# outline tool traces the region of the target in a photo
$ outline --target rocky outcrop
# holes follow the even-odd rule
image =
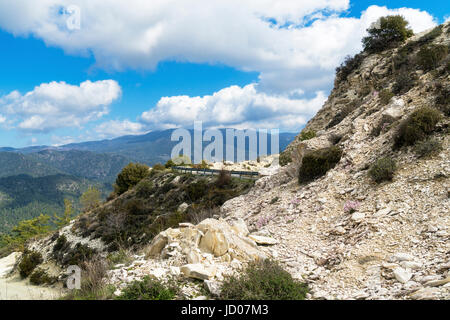
[[[116,270],[111,271],[111,282],[121,287],[132,281],[140,278],[145,275],[151,275],[156,278],[163,280],[170,276],[175,277],[186,284],[184,288],[186,296],[192,295],[196,290],[189,286],[189,279],[206,280],[205,286],[217,293],[220,281],[227,275],[240,270],[247,262],[269,258],[270,254],[266,247],[259,247],[257,243],[268,245],[276,243],[275,239],[249,234],[246,224],[242,219],[230,224],[223,220],[209,218],[196,225],[188,223],[181,223],[178,228],[170,228],[158,234],[145,250],[145,256],[143,260],[141,256],[129,266],[123,266]]]

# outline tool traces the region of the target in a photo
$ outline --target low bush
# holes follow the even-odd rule
[[[151,277],[146,276],[140,281],[134,281],[123,290],[121,295],[116,298],[118,300],[173,300],[176,296],[178,294],[179,290],[175,285],[171,284],[165,284],[159,281],[149,278]]]
[[[397,74],[395,78],[395,82],[393,86],[392,91],[394,94],[403,94],[407,92],[414,87],[417,83],[417,76],[413,73],[409,73],[408,71],[404,70]]]
[[[336,78],[337,82],[345,81],[350,74],[360,66],[364,58],[362,54],[358,54],[354,56],[347,56],[344,61],[340,66],[336,68]]]
[[[420,158],[428,156],[436,155],[437,154],[441,151],[443,150],[442,145],[442,144],[439,140],[431,138],[427,140],[421,141],[415,144],[414,149],[415,154]]]
[[[400,123],[397,133],[395,137],[394,149],[398,148],[404,145],[412,145],[419,141],[424,139],[435,130],[436,125],[441,118],[439,111],[433,108],[427,107],[421,107],[416,110],[405,120]]]
[[[124,167],[118,175],[115,185],[117,194],[121,194],[127,191],[131,188],[138,184],[142,179],[149,175],[149,168],[147,165],[136,163],[131,163]]]
[[[341,158],[342,154],[342,150],[336,146],[332,146],[334,147],[325,148],[309,152],[304,155],[299,171],[299,183],[303,183],[308,182],[325,175],[327,171],[331,169],[338,163]]]
[[[269,260],[250,263],[246,269],[238,276],[229,276],[224,279],[219,298],[225,300],[304,300],[308,291],[308,286],[293,279],[291,275],[286,271],[276,262]]]
[[[37,266],[43,262],[42,256],[40,253],[31,251],[24,251],[22,259],[18,266],[19,272],[21,277],[24,278],[28,277],[34,270]]]
[[[169,159],[171,160],[168,160],[164,166],[166,167],[164,168],[171,168],[177,165],[172,161],[174,160]]]
[[[316,137],[316,132],[313,130],[303,130],[300,134],[299,139],[301,140],[299,141],[304,141],[312,139],[312,138]]]
[[[369,174],[374,181],[378,183],[385,181],[389,181],[393,179],[394,174],[396,170],[396,163],[392,158],[388,157],[384,157],[384,158],[379,159],[371,166],[369,170]]]
[[[55,283],[56,283],[57,279],[56,277],[49,276],[45,271],[41,269],[36,269],[30,276],[30,283],[34,285],[51,285]]]
[[[422,70],[427,71],[433,70],[437,68],[442,60],[447,56],[448,50],[447,46],[441,45],[430,45],[421,48],[417,55],[418,63]]]
[[[390,90],[386,89],[380,91],[379,96],[380,102],[382,106],[384,106],[388,104],[394,95]]]
[[[58,255],[60,263],[65,266],[70,265],[80,265],[84,262],[89,260],[95,255],[96,251],[97,250],[93,249],[86,245],[79,243],[77,243],[74,248],[73,248],[66,252],[62,252]]]

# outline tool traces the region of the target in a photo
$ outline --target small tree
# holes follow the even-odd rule
[[[73,208],[72,203],[69,199],[64,199],[64,212],[62,216],[57,216],[59,215],[54,214],[54,223],[59,227],[63,227],[69,224],[73,217],[74,212]]]
[[[91,210],[99,205],[101,201],[101,193],[97,188],[93,187],[89,187],[87,191],[84,192],[80,198],[80,202],[82,206],[82,210],[85,212]]]
[[[47,233],[50,229],[49,221],[51,217],[42,214],[34,219],[20,221],[11,231],[11,234],[3,236],[0,242],[4,246],[10,246],[14,250],[22,250],[25,242],[31,238],[39,235]]]
[[[369,36],[362,38],[364,50],[370,53],[377,53],[403,42],[414,34],[412,30],[408,28],[408,22],[401,15],[391,16],[381,17],[374,25],[367,29]]]
[[[131,163],[124,167],[119,174],[116,180],[116,184],[115,189],[119,195],[127,191],[131,188],[138,184],[141,180],[149,175],[149,168],[147,165],[136,163]]]

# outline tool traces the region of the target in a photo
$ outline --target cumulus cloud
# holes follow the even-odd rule
[[[117,120],[109,120],[111,121],[104,122],[97,126],[94,129],[100,138],[110,138],[127,135],[135,135],[142,134],[146,132],[145,126],[143,123],[128,121],[130,120],[125,120],[121,121]]]
[[[0,26],[17,35],[33,34],[50,45],[59,46],[71,53],[94,54],[99,66],[121,70],[125,68],[142,69],[153,69],[160,61],[173,60],[197,63],[222,63],[243,70],[261,72],[261,89],[268,90],[323,89],[329,86],[332,71],[347,54],[357,52],[360,48],[360,40],[368,26],[379,17],[388,14],[402,14],[409,20],[414,31],[418,32],[436,25],[433,17],[425,11],[405,8],[390,10],[385,7],[370,6],[359,19],[338,16],[349,8],[349,0],[235,0],[221,1],[199,0],[160,0],[146,1],[138,0],[120,1],[106,0],[100,1],[78,0],[41,0],[39,6],[28,0],[0,1]],[[81,30],[68,29],[66,23],[68,17],[61,8],[74,4],[80,7]]]
[[[19,91],[14,91],[7,95],[0,98],[0,110],[14,123],[16,127],[24,131],[37,132],[47,132],[57,128],[70,127],[79,127],[87,122],[99,119],[108,113],[110,104],[121,96],[121,88],[117,82],[112,80],[104,80],[95,82],[85,81],[78,86],[68,84],[64,82],[57,82],[45,83],[22,95]]]
[[[194,121],[203,121],[204,125],[210,127],[238,127],[256,128],[260,127],[267,128],[299,129],[305,123],[307,119],[320,109],[326,99],[324,92],[317,92],[313,99],[300,99],[285,94],[271,95],[258,91],[255,84],[251,84],[244,87],[232,86],[221,90],[213,94],[200,97],[178,96],[161,98],[156,107],[142,114],[141,120],[150,127],[162,129],[177,126],[192,126]]]
[[[416,33],[435,26],[436,20],[427,12],[408,8],[390,9],[378,6],[370,6],[357,18],[348,17],[344,15],[349,8],[349,0],[232,0],[222,1],[200,0],[131,0],[125,1],[105,0],[101,1],[77,0],[41,0],[38,7],[32,1],[16,0],[12,2],[0,0],[0,27],[16,35],[32,35],[43,40],[49,45],[60,47],[72,54],[94,55],[98,67],[120,71],[125,69],[152,70],[162,61],[175,61],[196,63],[221,63],[241,70],[259,72],[259,82],[242,88],[233,86],[204,97],[179,96],[162,98],[154,108],[144,113],[141,120],[148,127],[162,128],[183,125],[192,125],[193,120],[203,120],[213,125],[274,125],[283,128],[294,128],[303,123],[319,108],[333,82],[335,68],[349,54],[354,54],[361,50],[361,39],[370,25],[380,17],[390,14],[402,14]],[[80,8],[81,28],[76,30],[67,27],[68,16],[62,9],[73,3]],[[38,112],[27,117],[21,124],[22,128],[48,127],[48,120]],[[127,122],[108,123],[112,127],[131,133],[143,130],[139,123]],[[299,98],[298,91],[316,94],[313,99]],[[99,133],[110,134],[106,124],[97,128]]]

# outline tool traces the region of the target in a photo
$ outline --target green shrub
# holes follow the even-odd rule
[[[164,166],[166,167],[164,168],[171,168],[177,165],[172,161],[174,160],[169,159],[171,160],[168,160]]]
[[[427,140],[421,141],[415,144],[414,149],[415,154],[420,158],[437,154],[441,151],[442,151],[442,144],[439,140],[431,138]]]
[[[308,286],[293,279],[291,275],[286,271],[276,262],[268,260],[250,263],[246,269],[238,276],[229,276],[224,279],[221,289],[220,299],[227,300],[304,300],[308,291]]]
[[[146,178],[139,182],[137,186],[136,185],[136,190],[137,196],[143,198],[148,197],[152,194],[154,190],[154,186],[152,182]]]
[[[423,47],[417,54],[418,63],[422,70],[428,71],[436,69],[441,61],[447,56],[448,52],[448,48],[443,45],[431,45]]]
[[[24,251],[22,259],[18,266],[20,275],[23,279],[29,276],[37,266],[43,262],[42,256],[40,253],[36,252]]]
[[[45,271],[41,269],[36,269],[30,276],[30,283],[34,285],[41,285],[45,284],[50,285],[54,284],[57,280],[57,278],[55,277],[49,276]]]
[[[163,171],[166,167],[159,163],[158,163],[154,165],[153,164],[152,171]]]
[[[136,185],[144,178],[149,175],[149,168],[147,165],[136,163],[130,163],[124,168],[122,170],[119,174],[116,180],[117,193],[120,195]]]
[[[59,236],[56,242],[56,243],[53,248],[53,252],[61,251],[62,249],[66,247],[68,242],[67,241],[67,237],[66,239],[65,235],[60,235],[62,236]]]
[[[68,265],[76,265],[80,266],[83,262],[90,260],[95,254],[96,250],[89,247],[89,246],[79,243],[77,243],[74,248],[70,249],[68,252],[60,254],[59,257],[60,259],[60,263],[65,266]]]
[[[345,81],[350,74],[360,66],[364,58],[362,54],[358,54],[353,57],[351,56],[347,56],[344,61],[340,66],[336,68],[336,81],[338,82]]]
[[[316,137],[316,132],[313,130],[303,130],[300,134],[300,138],[299,136],[300,141],[304,141],[309,140],[315,137]]]
[[[378,183],[385,181],[392,180],[393,177],[396,170],[396,163],[392,158],[388,157],[384,157],[384,158],[379,159],[371,166],[369,170],[369,174],[374,181]]]
[[[362,39],[364,50],[370,53],[376,53],[395,46],[403,42],[414,34],[412,30],[408,28],[408,22],[401,15],[391,16],[381,17],[375,25],[367,30],[370,35]]]
[[[303,157],[299,172],[299,182],[301,183],[308,182],[325,175],[327,171],[331,169],[338,163],[341,158],[342,154],[342,150],[336,146],[332,146],[334,147],[325,148],[309,152]]]
[[[404,145],[412,145],[419,141],[424,139],[435,130],[436,125],[441,118],[439,111],[433,108],[427,107],[421,107],[416,110],[405,120],[400,123],[395,139],[394,148],[398,148]]]
[[[197,181],[199,182],[189,184],[186,189],[188,195],[191,201],[194,202],[200,199],[204,196],[205,196],[208,190],[207,189],[206,182],[203,180]]]
[[[381,91],[380,90],[379,96],[381,105],[383,106],[388,104],[394,95],[390,90],[386,89],[385,89]]]
[[[287,149],[280,153],[279,158],[279,162],[280,166],[285,166],[292,162],[291,152]]]
[[[121,295],[116,298],[118,300],[173,300],[177,295],[179,290],[176,286],[169,284],[165,284],[159,281],[151,279],[148,275],[140,281],[134,281],[123,290]]]
[[[417,76],[408,72],[405,70],[397,74],[395,78],[395,82],[391,91],[395,94],[403,94],[407,92],[415,86],[417,82]]]

